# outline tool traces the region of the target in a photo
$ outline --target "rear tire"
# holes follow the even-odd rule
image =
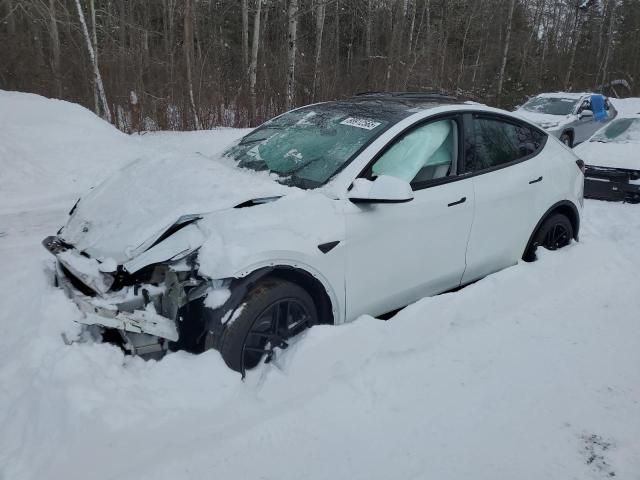
[[[572,223],[568,217],[560,213],[556,213],[545,219],[536,232],[523,258],[526,261],[534,261],[536,258],[536,251],[538,247],[543,247],[549,250],[556,250],[569,245],[574,236],[574,231]]]
[[[312,297],[301,287],[289,281],[267,277],[254,286],[228,322],[220,340],[219,350],[228,367],[242,373],[257,366],[264,358],[265,362],[271,361],[276,349],[285,349],[288,345],[287,341],[318,322],[318,313]]]
[[[560,136],[560,141],[564,144],[570,148],[573,148],[573,143],[572,136],[567,131]]]

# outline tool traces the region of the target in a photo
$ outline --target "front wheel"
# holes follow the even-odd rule
[[[547,218],[542,224],[534,236],[532,241],[525,255],[524,260],[535,260],[535,253],[537,248],[541,246],[549,250],[556,250],[564,247],[570,244],[572,238],[574,238],[574,231],[573,226],[568,217],[560,213],[556,213]]]
[[[286,349],[290,339],[318,322],[318,314],[313,299],[304,289],[294,283],[276,278],[265,278],[259,282],[250,290],[245,299],[226,324],[219,346],[219,350],[226,364],[232,369],[242,373],[257,366],[263,358],[266,363],[272,359],[277,349]]]

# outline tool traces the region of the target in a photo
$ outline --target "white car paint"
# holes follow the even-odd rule
[[[576,147],[575,152],[587,165],[610,168],[618,168],[632,170],[640,170],[640,129],[635,129],[623,139],[618,139],[604,143],[597,140],[608,126],[607,125],[596,132],[590,140]],[[640,114],[634,115],[623,115],[617,119],[631,118],[640,120]]]
[[[410,202],[394,204],[346,205],[346,279],[347,319],[352,320],[365,313],[379,315],[401,307],[427,295],[432,295],[460,285],[465,268],[465,253],[473,219],[474,203],[473,179],[469,178],[414,192],[414,199]],[[463,203],[451,207],[447,205],[463,198],[467,199]]]
[[[308,272],[320,281],[331,300],[334,324],[352,320],[363,313],[381,314],[412,302],[424,296],[437,294],[518,262],[537,223],[554,203],[565,200],[581,210],[582,175],[575,164],[576,157],[550,135],[540,152],[531,159],[490,172],[471,175],[414,192],[414,199],[404,203],[354,204],[350,198],[350,186],[380,150],[412,126],[438,116],[462,112],[491,113],[523,122],[509,112],[473,104],[451,104],[417,111],[388,129],[373,141],[325,186],[311,191],[282,186],[266,175],[235,168],[222,160],[207,160],[177,167],[167,159],[159,160],[150,179],[134,164],[118,178],[111,178],[81,200],[61,236],[69,243],[100,260],[134,264],[137,269],[147,262],[139,257],[161,258],[151,252],[185,255],[185,243],[198,252],[199,274],[212,279],[241,278],[262,267],[292,266]],[[193,242],[193,235],[181,240],[181,246],[171,245],[182,237],[170,236],[144,253],[172,225],[185,215],[198,215],[197,227],[206,239]],[[254,198],[281,197],[266,203],[240,208],[232,208]],[[317,249],[320,244],[336,241],[340,243],[327,254]],[[136,195],[136,209],[127,209],[127,194]],[[544,181],[528,184],[540,176]]]

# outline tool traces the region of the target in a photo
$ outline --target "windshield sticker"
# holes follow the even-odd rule
[[[367,130],[373,130],[382,123],[377,122],[361,118],[356,118],[350,117],[340,122],[340,124],[345,125],[351,126]]]

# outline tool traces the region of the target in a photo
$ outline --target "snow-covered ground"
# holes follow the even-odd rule
[[[274,363],[250,372],[245,382],[227,368],[215,350],[196,356],[177,352],[156,363],[124,356],[117,348],[103,344],[64,345],[60,333],[72,331],[79,311],[49,282],[45,271],[53,261],[40,245],[41,238],[56,232],[76,198],[106,173],[133,159],[173,153],[187,161],[194,152],[214,153],[243,132],[234,130],[125,136],[77,106],[35,96],[0,91],[0,378],[0,480],[41,479],[176,479],[199,478],[357,479],[424,478],[451,479],[638,479],[640,468],[640,206],[587,201],[580,242],[560,252],[544,252],[538,262],[514,266],[457,292],[422,300],[385,322],[366,317],[345,326],[313,328]]]

